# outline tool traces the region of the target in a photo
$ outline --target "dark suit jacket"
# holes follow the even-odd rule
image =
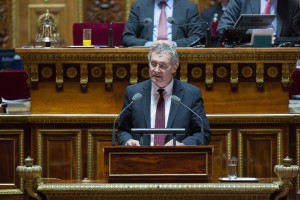
[[[201,120],[185,107],[177,104],[171,103],[171,107],[167,124],[167,128],[185,128],[186,132],[186,135],[178,135],[176,140],[183,143],[186,145],[196,145],[207,144],[210,142],[211,134],[210,127],[205,112],[201,93],[199,88],[187,83],[174,79],[173,94],[179,97],[181,101],[199,115],[201,116],[203,122],[204,132],[202,135],[201,128],[202,125]],[[150,120],[151,80],[146,80],[146,81],[133,85],[127,87],[125,95],[123,109],[130,103],[132,98],[136,93],[140,93],[142,95],[142,99],[133,103],[120,117],[118,125],[118,140],[119,144],[124,145],[128,140],[133,138],[139,141],[139,135],[131,135],[131,128],[151,128]],[[144,138],[144,145],[150,145],[150,135],[146,135]],[[165,142],[166,143],[172,139],[172,135],[167,135]]]
[[[173,16],[176,24],[180,24],[195,23],[191,25],[172,25],[172,41],[176,42],[178,47],[187,47],[196,40],[204,36],[204,33],[201,28],[198,9],[196,4],[193,3],[188,0],[174,0],[173,11]],[[130,12],[129,18],[122,36],[122,42],[124,47],[131,46],[144,46],[145,43],[149,41],[153,41],[153,22],[147,25],[143,23],[137,23],[139,22],[143,22],[145,18],[149,18],[154,19],[154,0],[140,0],[134,3],[133,2]],[[199,25],[195,24],[199,22]]]
[[[300,36],[300,13],[298,0],[278,0],[277,11],[277,15],[276,19],[277,21],[277,25],[276,36],[281,37]],[[219,23],[217,31],[221,34],[224,29],[228,27],[233,27],[235,23],[241,14],[260,14],[260,0],[231,0],[228,5]]]

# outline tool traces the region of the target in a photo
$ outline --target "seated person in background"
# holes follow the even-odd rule
[[[187,47],[194,42],[203,36],[204,32],[201,27],[197,5],[189,0],[163,0],[167,5],[163,5],[159,2],[163,1],[161,0],[139,0],[132,4],[130,12],[126,26],[122,36],[122,42],[124,47],[137,46],[143,46],[150,47],[154,41],[161,40],[171,40],[176,47]],[[165,26],[165,31],[159,25],[162,7],[165,7],[166,16],[164,20]],[[166,21],[168,17],[173,17],[175,21],[175,24],[171,24]],[[147,18],[150,18],[154,21],[148,24],[142,22]]]
[[[150,79],[137,84],[128,86],[126,89],[123,107],[124,108],[132,101],[132,97],[139,92],[142,96],[142,99],[135,102],[120,116],[118,127],[118,141],[120,145],[135,146],[140,146],[139,139],[139,135],[131,135],[131,128],[185,128],[187,134],[183,135],[177,135],[176,140],[176,145],[206,145],[210,142],[211,134],[210,127],[206,115],[203,103],[202,95],[200,89],[192,85],[173,78],[179,66],[179,58],[174,46],[164,42],[160,42],[153,46],[148,54],[149,66],[149,73]],[[157,136],[162,136],[161,140],[154,135],[144,135],[144,145],[149,146],[159,146],[173,146],[173,138],[172,134],[167,135],[163,134]],[[176,104],[170,101],[173,94],[180,98],[182,103],[189,107],[201,117],[201,119],[194,114],[188,109],[180,104]],[[200,132],[203,125],[204,132]]]
[[[300,15],[299,4],[298,0],[271,0],[270,9],[265,9],[267,4],[269,0],[230,0],[230,1],[226,9],[219,22],[217,30],[218,34],[222,34],[225,28],[233,27],[236,22],[241,14],[275,14],[277,15],[275,19],[272,24],[276,37],[291,37],[300,36]]]

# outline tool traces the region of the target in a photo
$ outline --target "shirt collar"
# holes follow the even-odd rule
[[[161,88],[165,90],[165,94],[166,92],[170,97],[172,94],[174,82],[174,81],[173,77],[171,81],[167,86],[163,88]],[[157,85],[152,82],[152,94],[155,95],[159,92],[156,90],[160,89]]]

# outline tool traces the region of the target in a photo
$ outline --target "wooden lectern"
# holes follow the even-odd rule
[[[212,156],[213,146],[172,146],[168,147],[162,146],[141,146],[137,147],[129,146],[111,146],[107,147],[103,147],[104,151],[104,175],[108,182],[125,182],[129,183],[136,182],[142,182],[146,183],[153,182],[196,182],[209,182],[212,175]]]

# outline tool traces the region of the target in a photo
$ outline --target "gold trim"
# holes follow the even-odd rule
[[[106,88],[111,88],[111,87],[113,83],[113,67],[112,63],[108,63],[106,64],[105,73],[105,82]]]
[[[130,64],[130,84],[136,84],[138,81],[138,65],[136,64]]]
[[[184,82],[188,82],[188,78],[187,74],[188,68],[187,63],[183,63],[181,64],[180,65],[180,80]]]
[[[57,88],[61,89],[63,86],[64,79],[63,78],[63,64],[61,63],[56,63],[56,84]]]
[[[264,64],[262,63],[257,63],[256,66],[256,83],[258,88],[259,86],[259,88],[263,87],[264,83]]]
[[[206,66],[206,77],[205,81],[206,85],[208,88],[212,88],[213,82],[213,63],[207,63]]]
[[[230,80],[231,85],[233,88],[237,87],[238,81],[238,65],[237,63],[233,63],[232,65],[231,63],[231,72],[230,77],[231,75]]]
[[[83,87],[83,89],[87,87],[88,81],[88,65],[86,64],[81,64],[80,67],[80,84],[82,89]]]

